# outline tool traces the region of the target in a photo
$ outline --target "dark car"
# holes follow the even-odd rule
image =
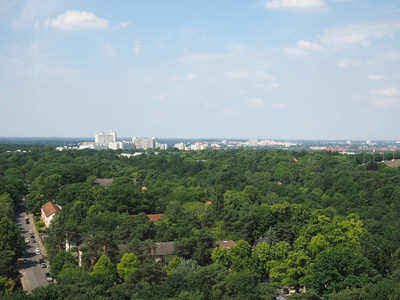
[[[32,232],[30,235],[31,238],[35,238],[34,234]]]
[[[36,241],[33,237],[33,239],[31,239],[31,243],[36,243]]]
[[[23,261],[24,264],[28,264],[28,260],[25,258]]]
[[[29,224],[29,220],[27,218],[25,221],[26,224]]]
[[[39,263],[41,264],[45,262],[44,259],[40,258],[42,259],[39,259]]]
[[[289,294],[289,289],[287,288],[283,288],[283,294]]]
[[[50,273],[48,272],[46,272],[45,275],[46,278],[49,278],[50,277]]]

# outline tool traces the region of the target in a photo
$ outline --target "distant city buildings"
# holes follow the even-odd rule
[[[116,150],[120,150],[143,149],[143,150],[160,148],[158,149],[162,150],[166,150],[168,148],[167,144],[158,143],[155,137],[148,138],[141,138],[133,137],[131,141],[116,141],[117,136],[116,132],[107,134],[103,132],[95,135],[95,142],[84,142],[79,145],[79,147],[70,147],[66,146],[62,147],[58,147],[55,149],[59,151],[68,150],[78,150],[87,149],[100,150],[107,149]]]
[[[95,142],[96,144],[100,144],[107,145],[111,143],[116,142],[116,135],[115,131],[114,133],[105,134],[102,132],[100,133],[95,135]]]
[[[133,146],[134,144],[135,149],[145,149],[143,150],[151,149],[155,149],[156,147],[156,139],[157,138],[153,137],[149,139],[140,139],[136,137],[133,137],[132,140]]]
[[[256,147],[258,144],[258,140],[256,139],[249,139],[248,145],[250,146],[248,147]]]
[[[104,149],[119,150],[147,150],[154,149],[167,150],[168,146],[176,148],[181,151],[223,150],[236,149],[250,147],[277,149],[288,150],[301,150],[322,151],[334,151],[343,154],[353,154],[363,152],[388,151],[393,152],[400,150],[400,142],[388,142],[354,141],[347,140],[339,141],[314,141],[305,143],[288,141],[278,141],[266,139],[262,140],[255,139],[243,140],[230,140],[224,139],[219,143],[214,140],[206,141],[191,141],[172,143],[170,145],[157,142],[156,137],[144,138],[133,137],[131,141],[116,141],[117,136],[116,132],[107,134],[102,132],[95,135],[95,142],[84,142],[56,148],[57,151],[87,149],[100,150]],[[131,152],[117,154],[121,157],[133,157],[141,154],[145,152]],[[159,152],[152,151],[155,155]],[[20,149],[15,152],[23,152]]]

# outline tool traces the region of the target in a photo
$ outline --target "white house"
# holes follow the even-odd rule
[[[45,221],[45,228],[48,228],[52,219],[54,218],[55,213],[61,210],[61,207],[57,205],[52,202],[48,202],[42,206],[41,209],[41,219],[44,223]]]

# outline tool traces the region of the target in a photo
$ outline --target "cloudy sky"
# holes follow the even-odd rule
[[[262,1],[240,0],[191,1],[181,0],[112,1],[70,0],[0,0],[0,137],[36,137],[40,136],[91,137],[100,132],[115,132],[122,137],[235,138],[307,139],[400,139],[400,2],[396,0],[266,0]]]

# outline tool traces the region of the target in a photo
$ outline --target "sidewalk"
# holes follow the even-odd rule
[[[37,230],[33,219],[33,214],[28,214],[30,224],[29,228],[30,227],[33,232],[34,236],[35,235],[37,243],[39,248],[42,253],[42,257],[43,256],[47,257],[47,253],[41,236]]]

